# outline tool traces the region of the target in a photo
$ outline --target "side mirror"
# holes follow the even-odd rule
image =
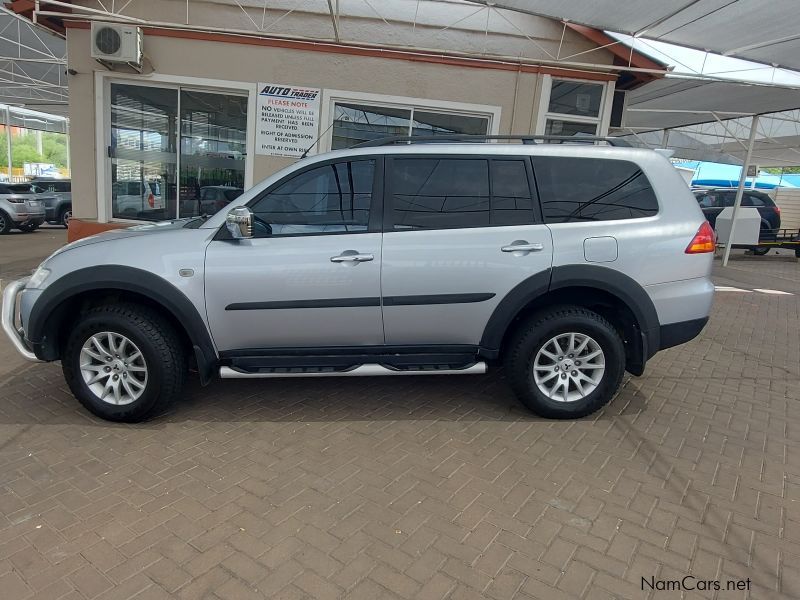
[[[253,236],[253,214],[249,207],[235,207],[227,213],[226,220],[226,226],[233,239],[251,239]]]

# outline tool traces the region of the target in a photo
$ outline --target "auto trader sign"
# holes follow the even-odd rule
[[[260,83],[257,108],[258,113],[257,120],[256,153],[265,155],[299,157],[315,142],[317,137],[320,99],[320,89],[287,86],[269,83]]]

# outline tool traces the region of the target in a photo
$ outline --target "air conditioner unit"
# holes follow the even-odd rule
[[[141,65],[143,41],[141,28],[134,26],[123,25],[99,22],[92,22],[91,27],[92,46],[91,51],[91,56],[100,61],[111,63],[124,63],[139,67]]]

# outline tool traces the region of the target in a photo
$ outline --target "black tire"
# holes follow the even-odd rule
[[[758,256],[762,256],[766,255],[770,251],[770,247],[760,246],[752,249],[754,255]]]
[[[618,389],[624,372],[625,354],[623,342],[618,332],[605,318],[585,308],[574,306],[563,306],[552,308],[537,314],[521,324],[512,337],[506,350],[505,365],[512,389],[525,406],[542,417],[558,419],[571,419],[583,417],[595,412],[609,402]],[[605,369],[595,389],[581,398],[569,401],[553,400],[540,390],[534,378],[533,364],[538,352],[557,335],[575,333],[590,337],[603,352]],[[563,371],[555,377],[563,377]],[[575,384],[567,383],[568,389]]]
[[[83,314],[69,336],[62,357],[62,367],[65,378],[72,392],[85,408],[97,416],[107,420],[119,422],[141,422],[156,413],[162,412],[180,393],[187,371],[187,362],[180,339],[170,323],[150,308],[131,304],[119,304],[97,307]],[[106,331],[125,336],[140,350],[147,372],[147,378],[144,390],[139,397],[128,404],[118,405],[103,400],[90,389],[80,372],[81,348],[94,334]]]
[[[4,212],[0,210],[0,235],[6,235],[11,231],[12,227],[12,222],[9,216]]]
[[[61,225],[65,228],[68,228],[68,223],[72,216],[72,211],[71,207],[65,207],[60,210],[58,217],[58,222],[56,223]]]

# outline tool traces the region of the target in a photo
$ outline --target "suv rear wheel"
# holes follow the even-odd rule
[[[12,222],[6,213],[0,210],[0,235],[8,234],[12,228]]]
[[[584,308],[567,306],[550,309],[536,315],[523,324],[512,338],[506,356],[506,367],[512,388],[522,403],[535,413],[548,418],[571,419],[589,415],[608,403],[618,389],[624,372],[625,356],[622,339],[612,325],[600,315]]]
[[[68,228],[69,221],[72,216],[72,211],[70,207],[65,207],[59,212],[58,221],[59,224],[66,228]]]
[[[171,325],[153,310],[142,306],[121,304],[95,308],[84,314],[68,338],[62,359],[62,368],[67,382],[73,393],[86,408],[103,419],[124,422],[139,422],[164,409],[180,392],[186,373],[186,359],[179,339]]]

